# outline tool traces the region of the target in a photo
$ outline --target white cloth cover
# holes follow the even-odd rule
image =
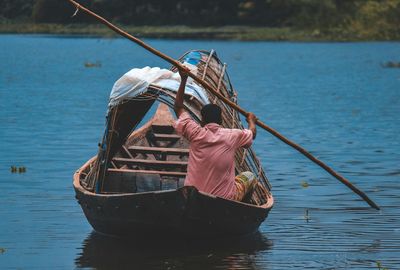
[[[179,73],[175,73],[169,70],[156,67],[152,68],[148,66],[140,69],[136,68],[132,69],[115,82],[110,95],[109,108],[111,108],[126,100],[136,97],[145,92],[150,85],[151,84],[174,91],[177,91],[179,87],[181,79]],[[195,83],[192,78],[188,78],[185,90],[185,93],[195,97],[204,104],[208,104],[209,102],[207,96],[202,88]],[[197,68],[196,66],[191,66],[190,69],[195,72]]]

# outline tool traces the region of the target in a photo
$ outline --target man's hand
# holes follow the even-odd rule
[[[257,138],[256,137],[256,124],[257,118],[254,113],[249,112],[247,115],[246,120],[247,121],[249,125],[248,129],[252,131],[253,135],[253,139]]]
[[[186,81],[188,77],[188,73],[190,73],[190,71],[187,67],[183,66],[183,68],[179,68],[178,71],[179,69],[179,75],[180,73],[181,80],[185,80]]]
[[[247,115],[246,119],[248,123],[253,122],[255,123],[257,120],[257,118],[254,113],[251,112],[250,111]]]

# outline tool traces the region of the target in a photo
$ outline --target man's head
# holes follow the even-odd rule
[[[202,124],[203,126],[208,124],[211,123],[215,123],[221,125],[222,123],[221,108],[218,106],[214,104],[206,104],[201,110],[202,120]]]

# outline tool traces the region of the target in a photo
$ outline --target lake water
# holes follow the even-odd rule
[[[76,38],[48,36],[0,35],[0,269],[118,269],[379,269],[377,262],[390,270],[400,268],[400,69],[383,68],[381,64],[387,61],[400,61],[400,43],[309,43],[147,40],[151,45],[176,58],[191,49],[215,49],[223,61],[228,63],[228,70],[242,107],[255,113],[259,118],[327,163],[368,194],[381,208],[380,212],[372,209],[346,187],[298,153],[260,129],[255,148],[272,183],[276,204],[257,234],[250,237],[226,240],[140,243],[111,239],[93,233],[74,197],[72,175],[86,160],[95,154],[103,130],[108,96],[114,81],[132,67],[155,66],[168,67],[168,65],[137,46],[122,39]],[[26,173],[11,173],[10,166],[26,166]],[[101,67],[85,68],[85,62],[101,62]]]

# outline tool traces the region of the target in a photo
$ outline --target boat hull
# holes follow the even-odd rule
[[[173,233],[193,237],[209,237],[247,234],[256,231],[260,225],[267,217],[270,208],[258,207],[205,194],[192,187],[184,187],[176,190],[151,192],[132,194],[124,194],[110,195],[90,193],[75,185],[76,197],[84,212],[89,222],[96,231],[104,234],[118,236],[128,236],[165,235]]]

